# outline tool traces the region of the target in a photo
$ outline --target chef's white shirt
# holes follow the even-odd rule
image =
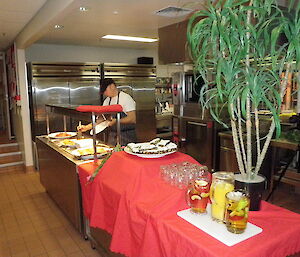
[[[135,111],[136,109],[136,103],[130,95],[122,91],[120,91],[119,96],[119,103],[122,107],[123,108],[123,112],[126,113],[131,111]],[[112,105],[117,104],[118,96],[119,95],[112,97],[111,100],[110,105]],[[104,100],[103,105],[104,106],[105,106],[109,105],[110,97],[108,97]]]

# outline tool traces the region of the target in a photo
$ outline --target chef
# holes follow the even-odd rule
[[[128,94],[122,91],[118,90],[118,89],[113,79],[109,78],[104,78],[106,79],[101,80],[100,93],[106,97],[103,103],[103,106],[118,104],[122,106],[123,110],[120,121],[121,129],[121,145],[126,145],[131,142],[136,142],[136,133],[135,129],[136,117],[136,104],[132,97]],[[116,133],[116,118],[112,117],[108,124],[110,128],[109,135],[107,144],[114,145],[116,144],[117,131]],[[83,125],[78,127],[77,129],[84,132],[93,128],[91,123],[85,126]],[[101,123],[104,119],[97,119],[97,124]]]

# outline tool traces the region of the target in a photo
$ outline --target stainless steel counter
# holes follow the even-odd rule
[[[58,146],[58,145],[53,142],[53,140],[49,139],[47,135],[46,137],[45,135],[43,136],[37,136],[38,141],[39,140],[54,150],[60,154],[68,160],[72,162],[76,165],[79,165],[83,163],[88,162],[86,161],[80,160],[76,158],[67,150],[63,148]]]
[[[93,246],[100,252],[101,256],[110,257],[124,257],[124,255],[114,253],[109,250],[109,246],[111,241],[111,236],[104,230],[97,228],[89,228],[87,223],[84,218],[82,204],[82,200],[80,183],[77,171],[77,166],[85,162],[75,158],[66,150],[56,144],[46,136],[39,136],[36,138],[40,169],[40,179],[48,194],[58,206],[77,230],[81,233],[83,237],[88,238]]]
[[[41,183],[45,188],[48,194],[58,206],[78,231],[83,235],[85,235],[81,198],[81,191],[78,174],[77,173],[77,165],[78,165],[84,162],[74,158],[73,156],[56,145],[45,136],[38,136],[36,139],[39,166],[40,178]]]

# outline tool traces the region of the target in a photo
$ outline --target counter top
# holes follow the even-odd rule
[[[89,161],[83,160],[76,159],[72,154],[71,155],[68,151],[63,148],[56,145],[52,140],[47,137],[49,136],[44,135],[42,136],[37,136],[36,138],[41,141],[45,144],[47,145],[59,153],[67,159],[72,162],[76,165],[78,165],[92,161],[93,160],[87,160]]]
[[[161,114],[156,114],[155,116],[157,121],[158,120],[167,119],[171,119],[173,117],[173,113],[163,113]]]

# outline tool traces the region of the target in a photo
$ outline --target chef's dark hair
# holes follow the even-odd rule
[[[114,80],[110,78],[104,78],[106,79],[101,79],[100,82],[100,93],[104,93],[108,86],[112,84],[115,84]]]

